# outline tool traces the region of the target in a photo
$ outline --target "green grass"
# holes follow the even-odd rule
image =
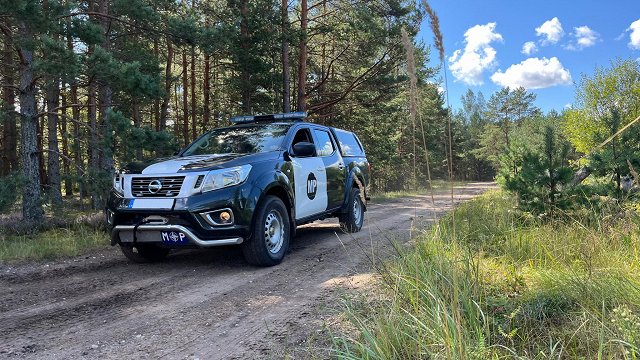
[[[373,193],[371,196],[371,202],[377,203],[399,199],[418,195],[422,195],[426,196],[430,194],[430,190],[427,188],[420,188],[416,190],[391,191],[389,192]],[[450,188],[452,183],[446,180],[432,180],[432,187],[433,191],[440,191],[445,190]],[[457,187],[465,185],[467,182],[458,181],[454,181],[453,186]]]
[[[37,260],[52,259],[71,256],[76,256],[93,249],[103,248],[109,245],[109,235],[105,232],[86,225],[73,225],[62,228],[57,228],[28,235],[4,235],[0,234],[0,262],[10,262],[28,260]]]
[[[349,331],[339,331],[334,338],[334,354],[341,359],[422,359],[439,358],[454,359],[521,358],[536,359],[559,358],[638,358],[640,343],[640,220],[636,211],[608,214],[567,215],[562,221],[544,222],[517,212],[512,198],[499,191],[493,191],[461,206],[422,237],[413,250],[398,250],[400,257],[380,269],[381,281],[376,293],[360,299],[345,299],[345,310]]]

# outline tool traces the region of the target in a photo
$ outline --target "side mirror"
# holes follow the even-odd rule
[[[295,157],[307,157],[314,156],[315,154],[315,145],[311,143],[307,142],[300,142],[293,145],[293,150],[291,155]]]

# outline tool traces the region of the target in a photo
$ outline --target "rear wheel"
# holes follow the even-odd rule
[[[275,196],[268,196],[259,206],[256,210],[256,218],[253,228],[253,236],[242,245],[243,254],[247,262],[253,265],[264,266],[271,266],[279,264],[283,259],[288,248],[290,240],[290,224],[287,210],[281,199]]]
[[[364,218],[364,205],[361,196],[359,188],[352,188],[350,192],[348,202],[347,211],[339,216],[340,225],[344,231],[351,233],[359,232],[363,226]]]
[[[120,245],[121,250],[125,256],[130,260],[137,263],[144,263],[157,262],[161,261],[166,258],[170,251],[170,249],[164,248],[151,244],[138,244],[134,247],[135,246],[124,244]]]

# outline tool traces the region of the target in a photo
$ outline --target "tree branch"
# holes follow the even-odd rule
[[[334,105],[339,102],[343,100],[356,88],[369,79],[365,78],[384,61],[386,57],[390,54],[394,47],[400,43],[396,43],[388,48],[378,60],[370,67],[364,72],[352,81],[347,87],[338,97],[319,103],[309,106],[309,113],[312,114],[317,112],[327,107]]]
[[[87,11],[85,12],[75,12],[59,16],[58,19],[62,19],[71,17],[87,15],[85,16],[93,16],[106,18],[115,21],[131,26],[135,28],[141,29],[151,33],[160,34],[167,36],[169,36],[183,40],[191,40],[166,31],[152,28],[140,25],[134,22],[128,21],[113,15],[92,11]]]
[[[329,76],[332,66],[335,62],[337,60],[350,48],[351,44],[348,44],[336,57],[332,59],[328,65],[325,73],[321,81],[308,91],[305,95],[305,97],[310,95],[313,92],[321,87],[326,82],[329,77]]]
[[[75,163],[74,159],[73,159],[58,151],[57,151],[50,149],[44,149],[35,153],[52,153],[63,159],[68,163],[73,164],[76,169],[81,173],[81,176],[85,176],[86,172],[83,168],[76,164]]]
[[[69,108],[83,108],[88,107],[88,105],[80,104],[68,104],[70,105],[56,107],[56,108],[48,110],[49,111],[39,113],[34,116],[39,117],[50,114],[58,114],[57,111]]]

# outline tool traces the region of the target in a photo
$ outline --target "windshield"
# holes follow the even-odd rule
[[[183,152],[182,156],[213,154],[221,154],[234,153],[245,154],[275,151],[281,148],[285,136],[290,126],[291,125],[272,124],[266,125],[245,126],[225,128],[213,130],[194,142]]]

